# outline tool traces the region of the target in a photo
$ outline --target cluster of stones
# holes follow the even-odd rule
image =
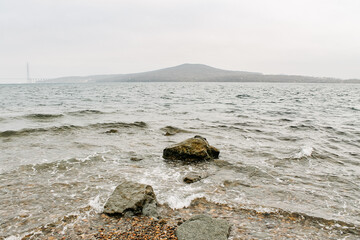
[[[130,217],[136,215],[142,215],[156,218],[160,218],[157,208],[158,204],[152,186],[128,181],[123,181],[116,188],[106,203],[103,212],[109,215],[117,215]],[[199,215],[191,218],[180,225],[176,231],[176,235],[179,240],[224,240],[228,238],[230,229],[230,225],[225,220],[215,219],[206,215]],[[219,150],[209,144],[206,139],[200,136],[196,136],[179,143],[165,148],[163,152],[163,158],[167,160],[172,160],[181,161],[189,163],[201,161],[206,161],[218,158],[219,154]],[[205,176],[195,173],[190,173],[184,178],[184,182],[191,183],[201,180]]]
[[[124,181],[119,185],[118,185],[108,200],[104,207],[104,213],[112,216],[116,215],[129,217],[136,215],[142,215],[156,218],[160,217],[157,210],[157,203],[155,194],[151,186],[128,181]],[[176,235],[179,240],[225,240],[228,238],[230,230],[230,225],[225,220],[219,219],[215,219],[206,215],[196,215],[183,223],[176,229]]]

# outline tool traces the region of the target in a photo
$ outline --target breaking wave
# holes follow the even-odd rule
[[[34,114],[30,114],[23,116],[28,119],[41,120],[52,119],[59,118],[65,116],[62,114],[49,114],[38,113]]]
[[[131,123],[117,122],[111,122],[109,123],[100,123],[92,124],[85,126],[67,125],[50,127],[48,128],[27,128],[19,130],[9,130],[1,132],[0,133],[0,137],[17,137],[26,136],[32,134],[47,132],[57,133],[70,131],[79,129],[94,128],[133,128],[131,127],[144,128],[148,125],[144,122],[135,122]]]
[[[106,113],[98,110],[87,109],[89,110],[83,110],[68,112],[69,115],[73,115],[77,116],[82,115],[99,114],[104,114]]]
[[[91,164],[97,162],[101,162],[105,161],[104,157],[101,155],[94,154],[82,159],[80,158],[73,158],[47,163],[32,164],[26,165],[22,165],[18,170],[14,170],[17,171],[19,170],[23,173],[27,171],[32,171],[41,172],[45,171],[56,172],[65,172],[73,168],[79,167],[79,165],[84,165],[82,166],[86,167],[86,165]]]
[[[308,146],[304,147],[302,147],[300,151],[301,152],[296,153],[294,157],[294,158],[298,159],[306,157],[310,157],[312,154],[314,149],[312,147]]]

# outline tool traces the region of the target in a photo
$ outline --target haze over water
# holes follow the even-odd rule
[[[81,207],[89,205],[99,211],[112,191],[123,178],[152,185],[160,203],[167,203],[173,208],[180,208],[188,205],[192,199],[203,196],[212,201],[243,206],[261,211],[280,209],[326,219],[333,219],[360,226],[360,85],[318,84],[230,83],[96,83],[90,84],[60,84],[0,85],[0,237],[22,234],[34,228],[76,211]],[[162,158],[162,150],[167,146],[195,135],[201,135],[220,150],[220,164],[206,163],[195,165],[184,165],[165,162]],[[182,181],[184,174],[194,170],[208,173],[210,177],[189,186]],[[172,136],[164,136],[167,125],[184,130]],[[129,159],[136,157],[143,160],[135,162]],[[114,128],[116,133],[105,133]]]

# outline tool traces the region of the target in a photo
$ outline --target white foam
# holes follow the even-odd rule
[[[308,157],[312,155],[313,149],[313,148],[309,146],[306,146],[302,147],[300,152],[296,154],[295,153],[295,158],[297,158]]]
[[[10,236],[4,239],[5,240],[21,240],[21,237],[15,236]]]
[[[170,208],[174,209],[178,209],[182,208],[187,207],[191,204],[191,201],[197,198],[201,198],[204,197],[204,194],[200,193],[199,193],[183,198],[182,198],[178,196],[172,195],[168,197],[165,201],[169,204]]]
[[[100,199],[100,195],[97,195],[95,198],[90,200],[89,202],[89,206],[91,206],[97,213],[101,213],[103,210],[103,205],[101,203]]]

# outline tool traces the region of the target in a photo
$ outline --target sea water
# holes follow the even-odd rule
[[[338,220],[357,226],[360,222],[360,85],[268,83],[89,83],[85,84],[46,84],[0,85],[0,237],[19,236],[35,228],[77,211],[81,207],[90,206],[100,213],[106,200],[120,181],[124,179],[152,185],[160,203],[166,203],[173,208],[182,208],[198,197],[204,197],[211,201],[233,205],[242,205],[262,211],[277,209],[321,218]],[[201,135],[220,150],[220,164],[203,163],[194,165],[187,165],[163,161],[162,152],[165,147],[196,135]],[[199,182],[188,185],[183,182],[184,175],[192,170],[209,176]],[[173,135],[165,134],[169,125],[180,132]],[[131,158],[143,159],[135,162]]]

